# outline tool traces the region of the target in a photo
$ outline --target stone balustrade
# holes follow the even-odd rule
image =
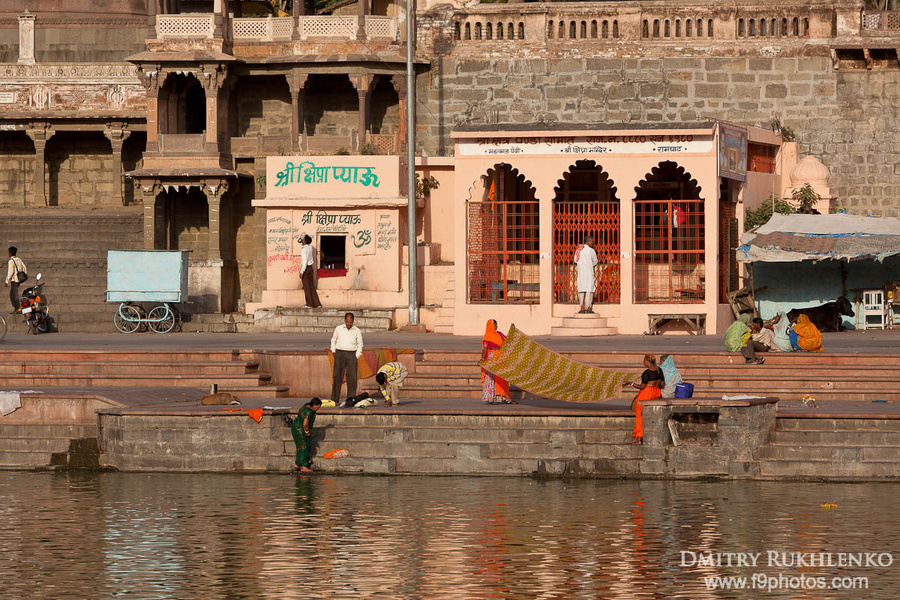
[[[892,11],[888,12],[882,11],[862,11],[861,30],[863,34],[880,34],[887,31],[900,32],[900,11]]]
[[[235,42],[269,42],[290,41],[294,32],[294,19],[290,17],[269,17],[260,18],[235,18],[230,20],[229,34]],[[183,39],[213,38],[215,29],[213,14],[180,14],[176,15],[157,15],[156,20],[156,32],[159,40]],[[297,29],[301,40],[324,38],[355,39],[359,32],[359,20],[358,16],[333,15],[329,16],[303,16],[298,18]],[[398,39],[397,21],[395,17],[369,15],[365,17],[365,34],[368,39]]]
[[[270,16],[265,18],[237,18],[232,20],[232,38],[236,41],[276,41],[289,40],[293,32],[293,19],[289,17],[281,17],[275,18]]]
[[[193,14],[160,15],[156,16],[156,30],[157,38],[162,40],[169,39],[204,38],[209,39],[213,38],[215,27],[213,14],[198,13]]]

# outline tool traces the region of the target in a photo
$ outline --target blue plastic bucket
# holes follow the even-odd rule
[[[675,398],[691,398],[693,394],[694,386],[690,383],[682,383],[676,385],[675,392]]]

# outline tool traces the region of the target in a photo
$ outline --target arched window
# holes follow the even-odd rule
[[[675,21],[675,37],[680,39],[681,35],[681,20],[679,19]]]
[[[548,39],[553,39],[554,35],[554,21],[550,20],[548,23],[547,35]],[[522,37],[520,34],[520,38]]]
[[[692,20],[688,19],[685,23],[685,34],[688,38],[692,37],[692,27],[693,23]]]
[[[598,32],[597,21],[592,19],[591,24],[591,30],[590,34],[592,39],[596,39],[598,36]]]
[[[572,39],[577,39],[577,26],[575,21],[571,21],[570,23],[569,32],[569,38]]]
[[[454,36],[456,40],[460,40],[461,38],[461,25],[459,22],[455,22],[454,27]]]
[[[607,20],[603,20],[605,21],[602,21],[601,34],[602,38],[608,38],[609,36],[609,24]]]
[[[714,37],[714,23],[712,19],[707,20],[707,37],[712,38]]]
[[[803,22],[803,36],[807,38],[810,34],[810,26],[809,19],[804,17]]]
[[[509,22],[507,28],[507,38],[511,40],[515,38],[515,29],[514,24],[513,22]]]
[[[783,36],[787,36],[788,34],[788,21],[786,17],[782,19],[780,35]]]
[[[770,24],[770,29],[769,31],[771,36],[777,36],[777,24],[776,19],[772,18]]]
[[[561,40],[565,38],[565,23],[562,21],[559,22],[558,33],[558,38]]]
[[[767,35],[767,22],[765,19],[761,19],[760,22],[760,36],[764,37],[765,36]]]
[[[755,19],[750,19],[749,21],[748,34],[751,37],[755,37],[756,33],[756,28]]]
[[[502,22],[498,23],[497,24],[497,39],[499,40],[503,40],[504,38],[504,26]]]
[[[508,164],[498,164],[482,177],[482,190],[467,202],[468,241],[467,248],[468,278],[468,298],[471,303],[483,302],[536,304],[540,301],[539,212],[539,203],[536,198],[534,185]]]
[[[664,22],[664,37],[668,38],[671,37],[670,21],[667,18]]]
[[[642,37],[644,38],[648,38],[649,36],[649,21],[647,20],[643,20],[642,29]]]
[[[660,23],[659,19],[655,19],[653,25],[653,37],[655,38],[659,38],[660,36]]]
[[[794,18],[792,22],[792,35],[795,36],[799,36],[799,22],[798,18]]]
[[[492,39],[493,27],[491,23],[487,23],[485,27],[485,39],[490,40]]]
[[[582,39],[586,39],[588,35],[587,22],[585,21],[581,21],[580,26],[580,38]]]
[[[746,34],[745,23],[743,18],[742,18],[738,20],[738,31],[737,33],[738,37],[745,37]]]
[[[518,37],[521,41],[521,39],[525,39],[525,27],[523,22],[520,22],[518,26]]]
[[[697,19],[696,23],[697,27],[697,37],[703,37],[703,23],[702,19]]]
[[[479,22],[475,24],[475,40],[481,40],[482,38],[482,24]]]
[[[613,38],[619,38],[619,32],[618,21],[614,19],[613,24]]]
[[[471,40],[471,27],[470,23],[466,23],[465,26],[465,30],[464,39],[467,40]]]

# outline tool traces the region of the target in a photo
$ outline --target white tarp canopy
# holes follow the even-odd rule
[[[797,262],[809,260],[854,260],[870,258],[880,261],[889,256],[900,254],[900,221],[896,218],[882,218],[843,214],[821,215],[779,214],[775,213],[767,223],[741,237],[741,245],[738,249],[737,257],[740,262]]]

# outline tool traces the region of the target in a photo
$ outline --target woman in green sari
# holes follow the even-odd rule
[[[311,444],[312,428],[316,417],[316,413],[322,405],[322,401],[317,397],[311,399],[299,412],[298,417],[292,420],[291,427],[292,434],[296,447],[296,454],[294,468],[303,473],[309,473],[314,471],[310,468],[311,456]]]

